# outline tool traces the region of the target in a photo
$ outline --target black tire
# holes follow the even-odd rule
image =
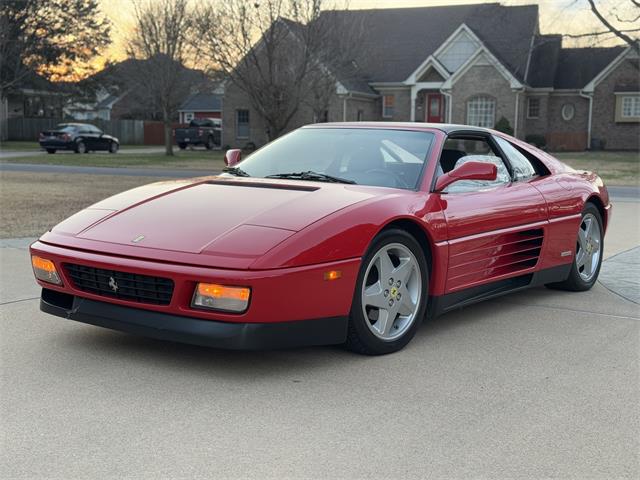
[[[185,150],[187,146],[187,144],[185,143],[178,143],[178,146],[180,150]]]
[[[47,153],[50,154],[54,154],[56,153],[56,149],[50,148],[46,149]]]
[[[212,150],[214,147],[214,142],[212,137],[210,136],[209,136],[205,144],[205,148],[208,150]]]
[[[118,152],[119,148],[119,144],[116,142],[111,142],[109,146],[109,153],[114,154],[115,154]]]
[[[75,153],[79,154],[88,153],[88,151],[86,147],[86,144],[81,140],[80,140],[76,142],[75,149],[74,148]]]
[[[381,355],[395,352],[403,348],[413,337],[420,326],[424,318],[428,301],[429,279],[429,267],[423,249],[413,236],[403,230],[397,229],[390,229],[382,232],[373,240],[362,262],[355,289],[349,320],[347,339],[345,346],[350,350],[359,354],[372,355]],[[421,277],[422,285],[419,307],[412,323],[401,337],[390,341],[384,340],[373,334],[366,322],[371,322],[365,317],[362,307],[362,299],[361,295],[365,280],[365,274],[370,262],[380,249],[388,244],[401,244],[410,250],[417,262]]]
[[[598,277],[602,262],[604,247],[604,232],[602,219],[599,209],[592,203],[588,202],[583,209],[581,223],[579,228],[581,228],[586,216],[591,215],[595,218],[598,224],[600,235],[599,254],[598,262],[594,275],[587,281],[581,276],[576,258],[578,253],[578,246],[576,246],[576,254],[573,261],[571,270],[567,279],[561,282],[550,283],[546,285],[548,288],[572,291],[588,291],[596,282]],[[578,244],[577,236],[576,238],[576,244]]]

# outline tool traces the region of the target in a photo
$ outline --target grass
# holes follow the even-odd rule
[[[30,141],[5,141],[0,143],[0,151],[40,151],[41,149],[40,145],[36,142]],[[121,148],[126,149],[138,149],[159,148],[163,148],[163,145],[121,145]]]
[[[83,155],[72,153],[57,153],[53,155],[43,154],[6,158],[0,158],[0,163],[22,163],[79,166],[106,167],[151,168],[184,169],[200,169],[208,171],[220,171],[224,166],[224,154],[220,151],[194,150],[176,151],[172,158],[161,153],[119,153],[115,155],[101,152],[95,152]]]
[[[596,172],[603,179],[607,185],[640,185],[640,152],[622,152],[590,151],[588,152],[572,152],[554,153],[553,155],[563,162],[578,170],[588,170]]]
[[[70,177],[64,174],[35,175],[29,172],[1,172],[0,177],[0,238],[39,236],[53,226],[74,213],[106,197],[137,186],[159,181],[158,177],[148,177],[74,174]]]

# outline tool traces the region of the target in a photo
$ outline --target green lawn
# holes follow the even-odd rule
[[[556,157],[563,162],[578,170],[588,170],[596,172],[609,185],[636,185],[640,184],[640,152],[618,152],[590,151],[588,152],[573,152],[551,153]]]
[[[174,157],[167,156],[163,153],[119,153],[114,155],[106,153],[73,154],[75,153],[37,154],[26,156],[7,158],[0,158],[0,162],[7,163],[21,163],[82,166],[113,167],[146,168],[190,169],[219,170],[224,167],[224,154],[220,151],[194,150],[180,151],[176,149]]]
[[[26,141],[5,141],[0,143],[0,150],[13,151],[39,151],[41,150],[40,146],[38,142]],[[163,148],[162,145],[155,146],[145,145],[121,145],[121,148],[128,149],[132,149],[159,148]]]

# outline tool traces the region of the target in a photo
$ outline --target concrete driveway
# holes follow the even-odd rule
[[[637,478],[640,474],[640,307],[598,284],[587,293],[558,292],[542,288],[504,297],[454,312],[425,324],[406,350],[387,357],[360,357],[334,347],[251,353],[218,351],[139,338],[40,314],[24,240],[3,241],[0,299],[1,419],[1,478],[10,478],[358,478]],[[640,245],[639,202],[618,202],[606,243],[607,258]]]

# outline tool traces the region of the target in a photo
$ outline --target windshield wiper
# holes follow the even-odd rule
[[[322,173],[311,171],[305,171],[303,172],[280,173],[276,174],[268,175],[264,178],[296,179],[305,180],[327,182],[351,184],[356,184],[355,181],[343,178],[333,176]]]
[[[227,173],[231,174],[235,176],[244,177],[248,177],[252,176],[240,168],[238,167],[226,167],[222,169],[223,173]]]

